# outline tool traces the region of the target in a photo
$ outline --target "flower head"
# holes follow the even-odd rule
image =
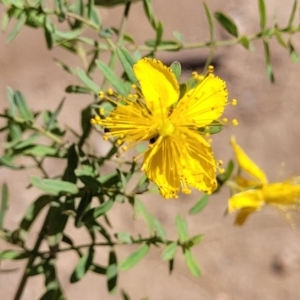
[[[123,145],[124,152],[142,141],[149,141],[148,147],[144,154],[142,169],[148,177],[158,186],[163,197],[168,198],[176,198],[179,192],[190,193],[190,186],[211,194],[217,188],[216,173],[217,165],[214,158],[211,147],[205,137],[209,135],[205,129],[217,124],[223,124],[218,119],[222,114],[227,101],[227,92],[225,82],[215,76],[210,72],[206,77],[195,75],[195,85],[188,89],[180,99],[180,86],[172,70],[157,59],[144,58],[136,63],[133,68],[140,87],[135,89],[135,93],[126,97],[116,96],[120,101],[107,98],[115,104],[116,108],[104,118],[96,117],[91,121],[105,128],[105,138],[117,137],[117,145]]]
[[[240,146],[236,142],[234,138],[232,138],[231,142],[239,167],[247,174],[249,178],[239,175],[235,177],[234,189],[239,192],[230,197],[228,204],[228,211],[231,213],[238,211],[234,224],[241,225],[246,221],[250,214],[260,210],[266,205],[270,205],[286,212],[290,209],[297,209],[300,204],[300,181],[298,177],[293,177],[290,179],[282,182],[274,183],[269,183],[265,174],[246,154]]]

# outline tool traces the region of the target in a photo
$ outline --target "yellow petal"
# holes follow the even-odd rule
[[[177,80],[174,74],[171,69],[166,66],[160,61],[155,59],[147,58],[143,58],[134,65],[133,68],[135,74],[138,80],[147,105],[154,115],[157,114],[168,114],[168,108],[178,100],[179,94],[179,85]]]
[[[153,147],[148,149],[145,154],[142,169],[150,180],[152,180],[158,187],[162,196],[167,199],[172,198],[176,198],[179,191],[180,185],[180,175],[179,177],[180,170],[180,166],[178,163],[178,157],[179,153],[174,144],[169,136],[163,138],[161,137],[157,140]]]
[[[183,175],[188,185],[197,188],[197,189],[209,194],[213,192],[217,188],[216,173],[216,165],[211,146],[202,136],[190,130],[186,130],[184,134],[184,140],[179,142],[178,146],[181,152],[181,163],[183,167]]]
[[[276,183],[265,185],[262,190],[264,199],[265,199],[266,203],[276,205],[290,205],[299,204],[300,202],[300,186],[298,185],[293,184],[289,182],[283,182],[281,183]]]
[[[210,145],[199,135],[191,131],[184,134],[179,132],[171,136],[159,137],[153,146],[145,154],[144,161],[142,169],[151,180],[158,186],[163,197],[168,198],[177,198],[177,194],[181,191],[184,193],[190,193],[190,186],[207,193],[211,193],[217,188],[216,175],[216,169],[215,162]]]
[[[239,225],[239,226],[243,225],[250,215],[251,214],[257,211],[257,209],[255,208],[243,208],[245,209],[241,209],[237,214],[235,220],[235,225]]]
[[[234,137],[232,137],[231,140],[231,144],[235,153],[236,158],[240,167],[250,175],[259,180],[260,183],[265,184],[267,183],[267,178],[264,172],[249,158],[243,150],[236,142]]]
[[[213,121],[218,119],[222,115],[228,98],[228,94],[225,82],[219,78],[209,76],[206,78],[194,88],[187,92],[183,98],[179,102],[177,106],[174,110],[172,114],[176,114],[181,119],[183,124],[187,121],[190,123],[193,122],[194,125],[198,127],[202,127],[209,124]]]
[[[256,189],[254,190],[247,190],[236,194],[231,197],[228,202],[228,209],[229,213],[231,213],[237,210],[247,208],[253,208],[258,209],[260,208],[264,205],[264,201],[263,194],[261,189]]]

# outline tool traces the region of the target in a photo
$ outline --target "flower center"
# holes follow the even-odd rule
[[[173,134],[175,130],[175,128],[173,124],[168,120],[165,120],[158,129],[158,131],[159,135],[163,137],[165,136],[169,136]]]

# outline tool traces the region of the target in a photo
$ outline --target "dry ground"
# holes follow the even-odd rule
[[[136,268],[120,274],[119,287],[124,288],[133,300],[148,296],[152,300],[172,299],[231,300],[300,300],[300,235],[299,226],[293,229],[278,212],[267,209],[251,218],[243,228],[233,227],[233,217],[223,217],[229,191],[224,191],[219,195],[212,197],[208,207],[200,215],[189,217],[189,230],[195,234],[201,232],[207,236],[194,251],[204,274],[200,279],[191,278],[179,254],[172,276],[168,275],[167,266],[160,258],[161,250],[153,250]],[[239,142],[249,154],[267,173],[271,181],[282,180],[300,171],[299,151],[300,71],[299,64],[292,63],[286,50],[278,46],[276,42],[272,43],[272,54],[276,80],[275,84],[270,84],[265,74],[263,51],[261,43],[257,41],[254,52],[247,51],[240,46],[218,49],[215,57],[216,73],[227,81],[230,97],[239,100],[237,108],[227,110],[229,117],[239,119],[239,127],[229,127],[216,137],[213,145],[217,156],[226,161],[233,156],[228,142],[231,134],[235,134]],[[60,57],[74,65],[80,62],[70,54],[55,49],[49,53],[46,49],[42,32],[25,28],[12,44],[5,45],[6,34],[0,33],[0,109],[7,107],[5,92],[6,86],[21,90],[35,110],[54,109],[64,95],[64,88],[75,80],[53,64],[53,57]],[[166,37],[171,37],[172,31],[177,30],[183,33],[187,42],[208,39],[207,25],[201,1],[194,0],[184,1],[153,1],[158,17],[165,25]],[[112,296],[107,295],[104,278],[89,273],[80,283],[70,285],[69,278],[78,258],[73,254],[60,256],[59,276],[68,299],[121,299],[120,292]],[[27,190],[28,174],[12,172],[1,168],[0,183],[8,182],[11,196],[10,208],[6,223],[7,228],[15,228],[28,205],[38,193],[32,189]],[[207,2],[213,11],[222,10],[234,18],[244,34],[256,33],[259,27],[257,1],[222,1],[212,0]],[[158,196],[144,197],[144,202],[148,209],[157,216],[167,229],[169,236],[175,236],[174,219],[178,212],[185,215],[200,194],[196,194],[174,201],[164,201]],[[11,300],[25,264],[4,262],[0,266],[5,269],[17,267],[16,271],[9,273],[0,273],[0,300]],[[60,120],[64,123],[79,130],[80,124],[78,112],[91,100],[86,97],[67,94],[67,100]],[[207,50],[162,53],[158,56],[167,63],[178,59],[187,69],[200,67],[207,54]],[[134,4],[132,10],[132,18],[127,29],[141,42],[153,34],[143,15],[141,4]],[[125,227],[135,232],[146,233],[143,222],[132,220],[132,210],[122,206],[110,213],[118,229]],[[283,24],[287,22],[293,0],[279,1],[268,0],[267,5],[270,25],[276,13],[279,17],[279,22]],[[29,280],[23,300],[34,300],[40,297],[43,287],[43,278],[36,277]],[[122,9],[102,10],[103,23],[117,22]],[[94,134],[90,142],[100,151],[104,145]],[[120,258],[125,258],[133,249],[129,247],[119,251]],[[106,253],[97,253],[97,262],[106,262]],[[75,239],[81,242],[86,238],[83,232],[78,232]],[[49,166],[52,175],[57,174],[57,166]],[[223,30],[218,29],[218,37],[227,37]],[[10,246],[0,241],[0,250]],[[295,40],[300,51],[299,33]],[[32,238],[37,234],[38,226],[34,227]],[[285,161],[285,168],[280,164]],[[295,222],[299,224],[296,215]]]

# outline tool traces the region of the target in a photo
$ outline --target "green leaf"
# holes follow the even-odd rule
[[[220,121],[218,120],[214,120],[214,121],[206,126],[198,129],[201,133],[206,134],[204,133],[215,134],[221,132],[224,128],[224,124]]]
[[[109,257],[108,264],[106,272],[107,282],[107,287],[109,292],[112,293],[114,292],[117,284],[118,274],[118,266],[116,252],[115,254],[114,250],[111,250],[109,254]]]
[[[22,240],[26,240],[28,233],[29,230],[35,220],[44,207],[53,200],[53,197],[46,195],[42,195],[29,205],[26,211],[25,215],[20,224],[19,232],[19,236]]]
[[[75,194],[79,192],[78,188],[74,183],[63,181],[56,179],[43,179],[39,177],[35,176],[31,176],[30,179],[30,183],[40,189],[52,195],[56,195],[56,196],[64,192],[64,193]]]
[[[297,63],[299,61],[299,57],[291,41],[292,40],[289,40],[288,44],[291,60],[295,63]]]
[[[26,19],[27,17],[25,12],[24,12],[20,15],[18,23],[16,25],[12,31],[9,35],[7,39],[7,43],[11,43],[14,39],[19,33],[24,25],[26,21]]]
[[[120,95],[126,96],[127,94],[126,90],[125,90],[123,82],[119,79],[119,77],[115,74],[111,68],[101,61],[100,60],[96,60],[96,64],[104,76],[112,85]]]
[[[24,169],[24,167],[22,166],[18,166],[13,164],[11,160],[12,159],[5,156],[1,157],[0,158],[0,166],[4,166],[8,168],[10,168],[16,170]]]
[[[72,40],[75,39],[81,35],[85,30],[84,28],[77,28],[77,29],[66,32],[55,30],[55,35],[60,38],[68,40]]]
[[[143,3],[144,10],[148,20],[153,28],[154,30],[157,27],[155,18],[154,13],[152,2],[152,0],[144,0]]]
[[[170,260],[174,259],[176,252],[178,248],[178,246],[177,242],[173,242],[169,244],[164,250],[162,254],[162,259],[165,260]]]
[[[201,276],[201,272],[197,262],[193,255],[189,249],[186,249],[184,253],[185,262],[191,274],[196,277],[200,277]]]
[[[175,76],[178,81],[180,80],[181,70],[181,65],[178,61],[174,61],[171,65],[170,68],[173,72]]]
[[[214,41],[214,25],[212,16],[208,7],[206,3],[205,2],[203,3],[204,7],[206,16],[208,20],[210,36],[210,40],[213,41]]]
[[[17,260],[27,258],[29,257],[29,253],[25,252],[21,252],[16,250],[5,250],[0,252],[0,260],[5,260],[3,259],[10,260]]]
[[[131,235],[127,232],[120,232],[116,234],[118,235],[117,236],[118,240],[119,240],[123,243],[130,244],[132,244],[132,240]]]
[[[15,103],[16,106],[19,111],[21,118],[22,118],[27,121],[33,121],[34,118],[32,113],[29,108],[23,95],[20,91],[16,91],[14,95],[14,99]]]
[[[8,189],[7,183],[6,185],[5,182],[2,186],[2,195],[1,199],[0,214],[0,229],[3,229],[5,215],[8,209],[9,194]]]
[[[148,229],[151,235],[152,234],[153,234],[154,225],[153,222],[153,216],[148,213],[145,206],[141,200],[140,199],[136,199],[134,206],[134,213],[136,218],[139,214],[140,214],[145,221],[147,225]]]
[[[38,157],[55,156],[57,156],[57,149],[53,148],[49,146],[43,145],[31,145],[33,146],[23,151],[23,154]]]
[[[177,215],[176,218],[176,225],[179,238],[180,243],[185,243],[189,238],[188,233],[187,222],[179,215]]]
[[[187,244],[188,244],[188,247],[192,247],[196,245],[201,242],[204,236],[203,234],[199,234],[199,235],[194,236],[189,240]]]
[[[91,266],[93,261],[94,254],[94,250],[93,247],[90,247],[88,251],[81,257],[72,274],[70,280],[71,283],[73,283],[77,282],[82,279]]]
[[[46,121],[46,126],[47,130],[49,130],[53,129],[53,128],[57,122],[57,118],[59,114],[60,113],[64,103],[65,99],[65,96],[61,101],[56,109],[53,114],[52,113],[50,118],[47,123]]]
[[[183,45],[184,43],[184,38],[182,34],[183,33],[177,32],[179,31],[175,31],[174,30],[173,35],[178,41],[179,42]]]
[[[82,220],[84,222],[85,222],[96,219],[102,215],[106,214],[112,207],[114,203],[115,202],[111,199],[110,199],[103,204],[95,208],[93,208],[89,210],[83,215]]]
[[[202,211],[206,206],[209,200],[209,195],[205,194],[206,195],[203,195],[197,203],[189,210],[189,214],[196,214]]]
[[[44,21],[44,33],[48,49],[50,49],[52,48],[54,43],[55,43],[55,28],[49,17],[47,16]]]
[[[89,209],[93,198],[93,194],[88,191],[86,191],[82,196],[80,200],[80,202],[76,211],[75,224],[76,227],[81,227],[84,223],[85,222],[83,219],[85,212]],[[91,221],[95,220],[93,219],[93,217]]]
[[[292,10],[290,15],[287,27],[289,27],[287,28],[291,27],[294,20],[295,15],[297,8],[297,0],[294,0],[293,7],[292,5]]]
[[[264,40],[263,42],[264,46],[265,54],[266,66],[266,70],[267,76],[271,83],[274,83],[275,81],[273,70],[271,63],[270,51],[268,42]]]
[[[135,188],[134,191],[135,194],[142,194],[147,191],[148,191],[148,189],[150,182],[149,178],[144,174],[142,174],[140,179]]]
[[[136,265],[148,252],[150,248],[149,245],[145,244],[144,244],[141,246],[135,251],[126,258],[120,265],[120,270],[122,270],[124,271],[129,269]]]
[[[159,21],[157,22],[156,31],[156,35],[155,46],[161,45],[160,44],[162,40],[163,30],[163,26],[161,22]]]
[[[165,242],[166,240],[166,234],[165,230],[160,222],[154,217],[153,218],[153,222],[154,228],[157,233],[157,234],[161,239],[161,240]]]
[[[258,0],[259,11],[260,19],[260,26],[262,32],[265,28],[266,24],[266,9],[264,0]]]
[[[96,94],[98,95],[99,91],[100,91],[100,87],[93,81],[88,76],[82,69],[78,68],[76,68],[76,71],[78,76],[83,83],[91,90]]]
[[[238,30],[233,20],[232,19],[221,12],[216,12],[214,15],[215,17],[223,28],[230,34],[236,37],[238,37]]]
[[[91,271],[98,274],[105,275],[107,270],[106,269],[105,267],[95,264],[91,264],[90,268],[88,269]]]
[[[4,33],[8,25],[10,18],[8,13],[4,13],[2,17],[2,20],[1,29]]]
[[[248,38],[244,36],[243,36],[241,37],[240,37],[239,41],[241,45],[245,47],[245,48],[249,50],[250,48],[250,42]]]
[[[138,81],[133,70],[133,65],[135,64],[135,60],[134,59],[131,55],[126,49],[122,47],[123,48],[118,48],[116,49],[118,56],[125,71],[131,83],[137,84],[138,82]]]

